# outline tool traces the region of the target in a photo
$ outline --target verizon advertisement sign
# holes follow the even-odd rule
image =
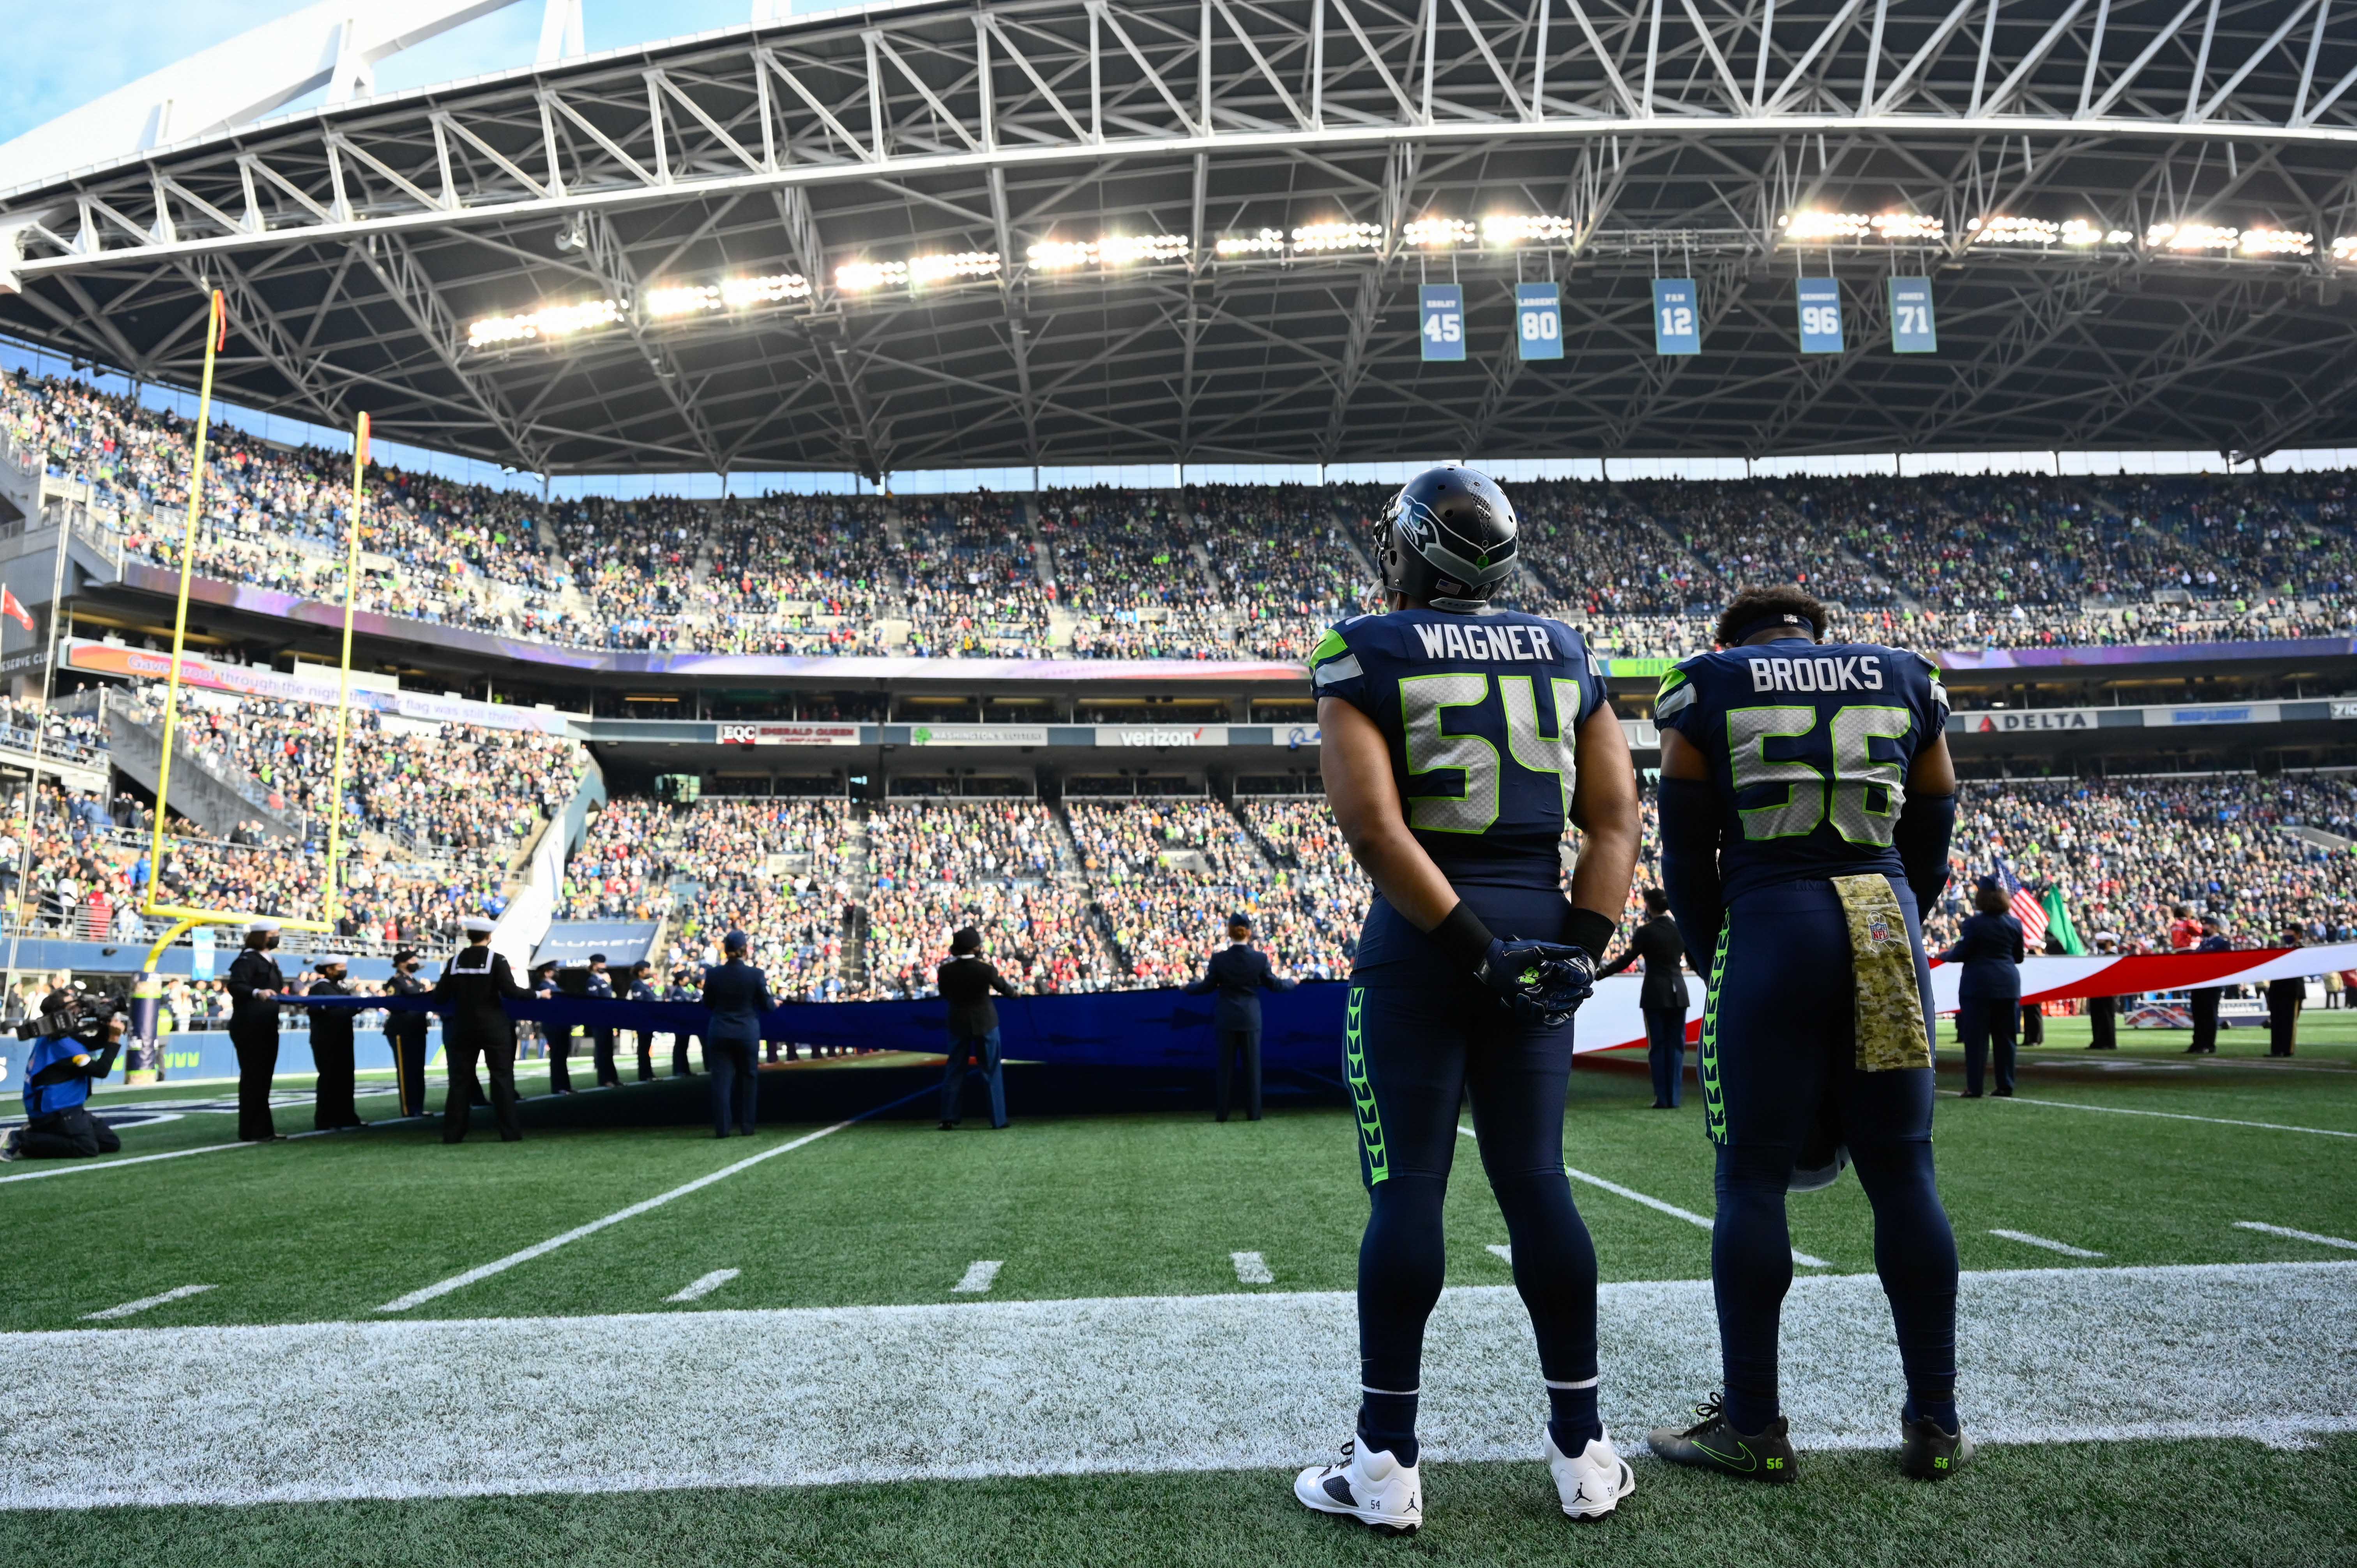
[[[1224,725],[1103,725],[1096,727],[1096,743],[1100,746],[1139,746],[1148,747],[1222,746],[1228,744],[1230,727]]]
[[[725,723],[717,725],[717,738],[721,744],[748,746],[856,746],[860,744],[860,726],[855,723],[756,722]]]

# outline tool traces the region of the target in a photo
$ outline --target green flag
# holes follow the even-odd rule
[[[2073,928],[2059,889],[2050,886],[2042,894],[2041,902],[2048,917],[2050,938],[2060,941],[2064,951],[2071,956],[2086,956],[2088,950]]]

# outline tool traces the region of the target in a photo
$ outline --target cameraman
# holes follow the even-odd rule
[[[0,1161],[22,1158],[80,1158],[120,1152],[120,1136],[85,1108],[92,1082],[108,1075],[115,1060],[124,1031],[124,1018],[109,1002],[91,1008],[79,993],[57,992],[44,1000],[40,1021],[19,1026],[19,1037],[35,1041],[26,1065],[24,1096],[27,1124],[0,1135]]]

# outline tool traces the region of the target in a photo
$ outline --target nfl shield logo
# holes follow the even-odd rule
[[[1870,941],[1876,944],[1888,943],[1897,940],[1887,917],[1878,915],[1870,918],[1867,929],[1867,935]]]

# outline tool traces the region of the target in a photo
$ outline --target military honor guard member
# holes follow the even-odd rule
[[[247,927],[243,946],[231,965],[223,983],[232,1002],[229,1030],[239,1067],[238,1102],[238,1138],[243,1141],[271,1141],[278,1138],[269,1103],[279,1050],[279,1001],[288,988],[286,979],[273,953],[279,944],[279,922],[266,918],[255,920]]]
[[[1227,1122],[1235,1077],[1242,1076],[1247,1121],[1260,1122],[1263,1111],[1261,1057],[1262,1024],[1260,991],[1290,992],[1297,983],[1274,974],[1267,956],[1252,945],[1253,926],[1249,915],[1238,910],[1227,922],[1228,946],[1211,956],[1203,976],[1182,988],[1189,993],[1216,993],[1213,1021],[1215,1035],[1214,1083],[1215,1122]]]
[[[449,1072],[442,1133],[445,1144],[461,1143],[468,1133],[473,1101],[479,1090],[475,1069],[479,1058],[490,1079],[490,1101],[501,1142],[520,1140],[514,1081],[515,1026],[502,1004],[507,1000],[529,1000],[533,993],[515,980],[506,956],[494,952],[489,943],[495,923],[489,918],[468,918],[460,922],[467,944],[447,964],[433,991],[443,1012],[446,1064]]]
[[[388,1011],[383,1029],[394,1060],[400,1114],[405,1118],[425,1114],[425,1075],[430,1015],[423,1011]],[[414,949],[403,948],[393,955],[392,975],[386,986],[387,994],[419,998],[431,994],[431,987],[420,979],[421,957]]]
[[[315,1067],[315,1130],[353,1129],[363,1124],[356,1110],[355,1010],[340,1007],[309,1007],[310,1040]],[[349,961],[340,955],[320,955],[314,958],[311,965],[317,976],[305,993],[311,996],[348,996],[356,994],[345,979]]]

